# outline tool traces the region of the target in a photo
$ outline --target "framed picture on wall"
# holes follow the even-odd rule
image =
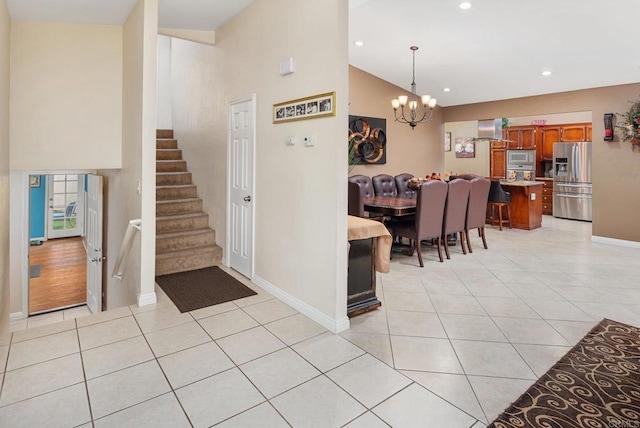
[[[29,178],[30,187],[40,187],[40,176],[38,175],[30,175]]]
[[[444,151],[451,151],[451,132],[445,132],[444,143]]]
[[[475,158],[475,144],[471,138],[465,138],[455,138],[455,158]]]

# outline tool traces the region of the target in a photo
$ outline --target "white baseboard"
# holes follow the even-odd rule
[[[137,300],[137,304],[139,307],[143,306],[157,303],[157,296],[155,292],[151,292],[153,293],[149,293],[142,295],[138,295]]]
[[[301,300],[295,297],[256,275],[253,276],[252,282],[309,318],[326,328],[333,333],[339,333],[349,329],[350,324],[348,316],[338,319],[332,318],[323,313]]]
[[[591,241],[593,242],[606,244],[613,245],[630,248],[640,249],[640,242],[624,240],[598,236],[592,236]]]
[[[16,312],[10,314],[10,321],[21,320],[21,319],[25,319],[28,317],[22,312]]]

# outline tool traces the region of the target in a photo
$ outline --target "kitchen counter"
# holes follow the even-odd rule
[[[542,205],[543,199],[542,195],[543,183],[530,181],[517,181],[509,182],[505,180],[500,181],[503,188],[511,194],[511,202],[510,206],[511,224],[513,228],[528,230],[540,228],[542,224]]]
[[[504,186],[514,186],[523,187],[538,186],[542,186],[542,183],[533,181],[514,181],[500,180],[500,184]]]

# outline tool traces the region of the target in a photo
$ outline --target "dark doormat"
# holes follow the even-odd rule
[[[156,283],[160,286],[181,312],[186,312],[258,294],[216,266],[197,270],[164,275],[156,277]]]
[[[494,428],[529,427],[547,428],[556,427],[570,428],[594,427],[639,427],[640,403],[640,328],[605,319],[597,325],[574,347],[488,427]]]
[[[29,278],[37,278],[41,276],[41,265],[33,265],[29,267]]]

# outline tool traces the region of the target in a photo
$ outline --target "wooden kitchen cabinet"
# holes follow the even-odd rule
[[[490,177],[495,178],[506,178],[506,146],[504,142],[495,141],[491,143],[490,152]]]
[[[545,160],[549,161],[553,159],[553,143],[561,141],[562,132],[562,128],[559,126],[546,126],[542,127],[541,134],[541,148],[542,152],[540,158],[541,160]]]
[[[573,125],[566,125],[562,126],[562,130],[561,141],[568,142],[587,141],[587,137],[586,124],[575,124]]]
[[[538,179],[536,181],[543,182],[542,195],[542,214],[549,215],[553,215],[553,179]]]
[[[537,134],[537,126],[514,126],[503,129],[503,139],[510,140],[507,144],[507,149],[535,149],[537,144],[536,138]]]

